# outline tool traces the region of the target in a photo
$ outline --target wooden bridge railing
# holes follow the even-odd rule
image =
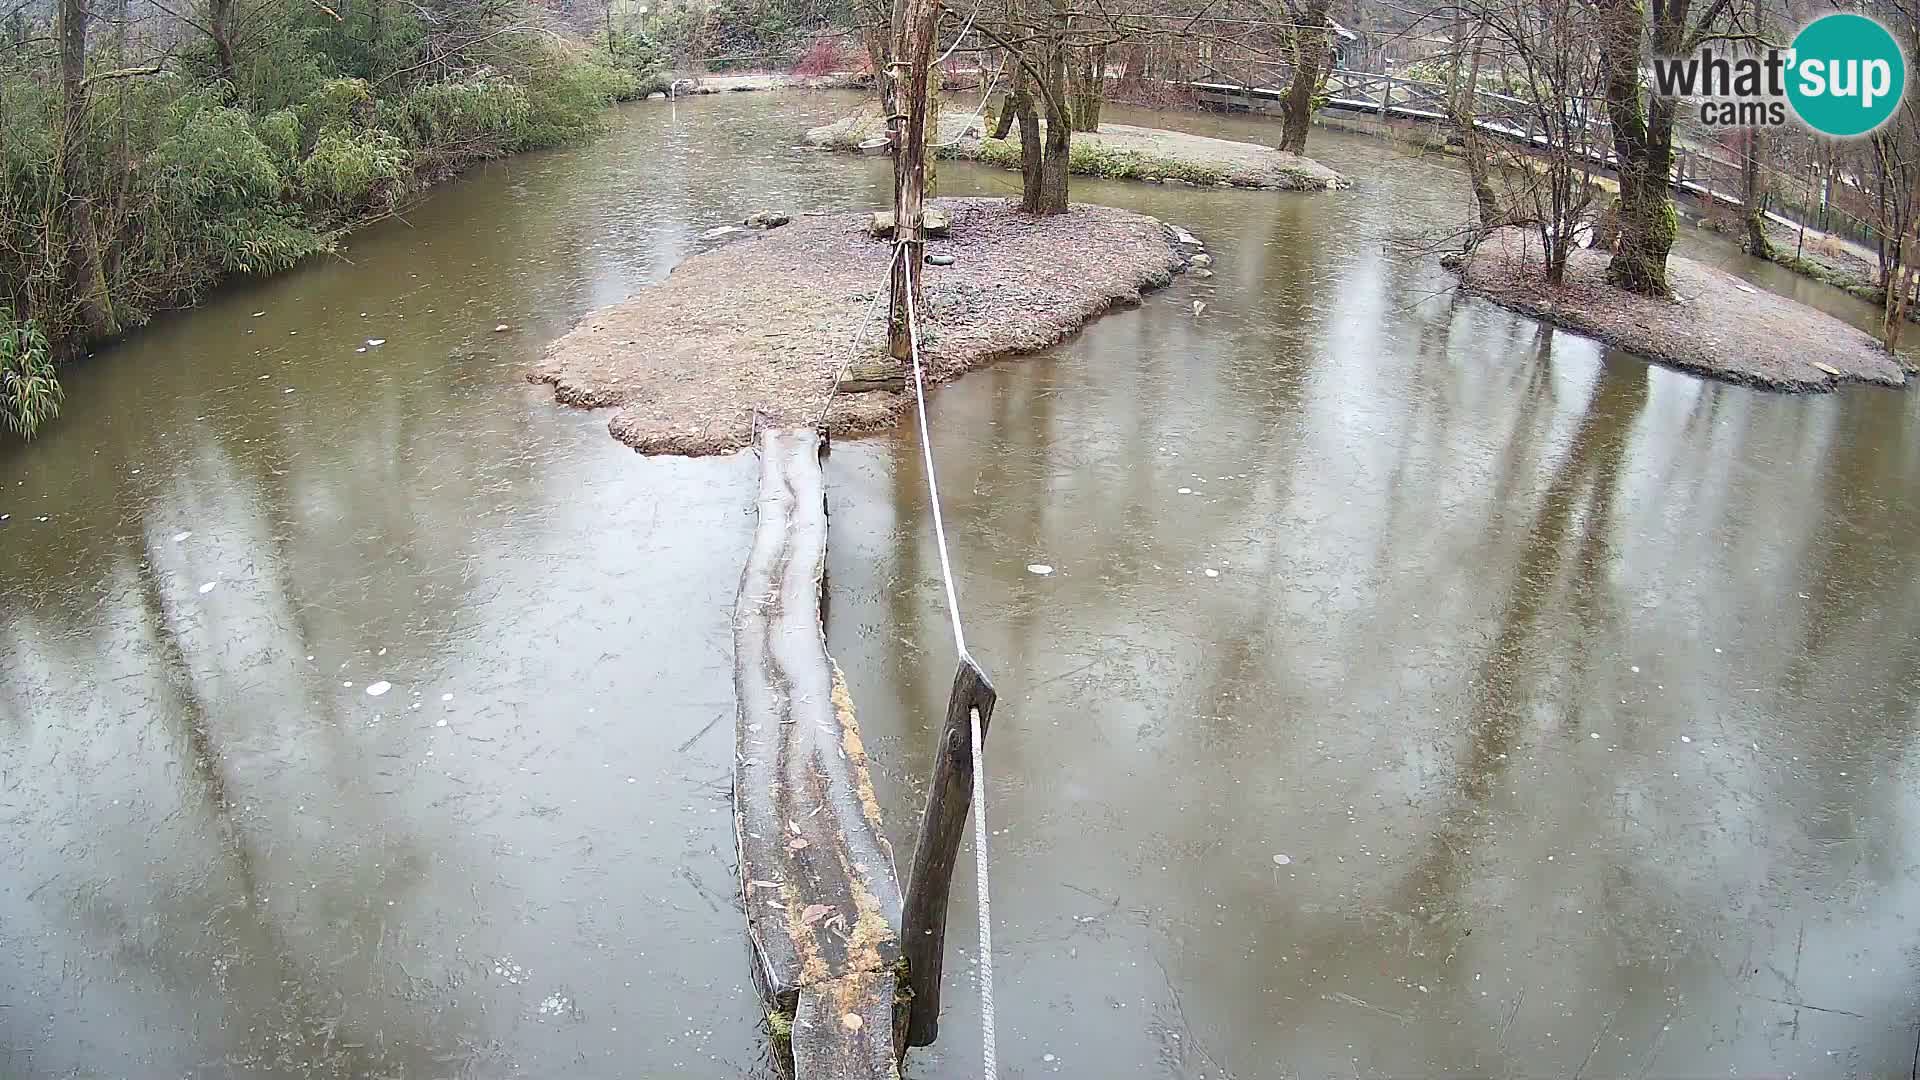
[[[1450,119],[1446,86],[1393,75],[1340,68],[1330,73],[1325,84],[1325,107],[1348,112],[1371,113],[1377,116],[1438,122]],[[1290,63],[1255,59],[1240,64],[1232,75],[1215,68],[1206,77],[1185,84],[1199,93],[1203,102],[1239,104],[1255,100],[1280,101],[1292,76]],[[1475,127],[1493,136],[1541,151],[1552,147],[1552,140],[1532,101],[1476,87],[1473,106]],[[1677,150],[1673,180],[1674,188],[1716,204],[1737,208],[1744,205],[1736,193],[1742,166],[1694,146]],[[1603,113],[1590,105],[1574,105],[1581,113],[1568,125],[1581,127],[1580,152],[1593,166],[1611,172],[1616,166],[1610,124]]]

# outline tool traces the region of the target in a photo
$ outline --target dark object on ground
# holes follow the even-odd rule
[[[770,229],[788,225],[791,219],[789,215],[773,212],[763,212],[753,214],[744,220],[744,224],[751,228]]]

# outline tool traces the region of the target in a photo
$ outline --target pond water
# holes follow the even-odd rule
[[[1411,223],[1452,221],[1466,200],[1454,166],[1385,141],[1316,131],[1314,154],[1361,179],[1355,191],[1311,196],[1076,182],[1076,197],[1149,212],[1199,233],[1218,263],[1037,358],[997,365],[936,392],[930,417],[970,646],[999,684],[989,783],[1001,1059],[1008,1076],[1905,1075],[1915,1055],[1920,663],[1920,424],[1913,395],[1861,389],[1791,398],[1694,380],[1446,291],[1444,273],[1382,247]],[[887,164],[792,149],[798,131],[842,112],[850,96],[748,94],[624,107],[604,140],[483,168],[294,274],[233,288],[72,370],[64,417],[0,458],[0,1076],[737,1076],[769,1073],[732,881],[730,614],[752,513],[753,459],[642,459],[520,377],[548,340],[697,251],[699,232],[756,211],[881,205]],[[852,684],[903,870],[953,660],[912,428],[833,450],[830,645]],[[914,1077],[979,1076],[969,860],[961,860],[942,1042],[909,1058]],[[1692,236],[1685,248],[1870,326],[1867,308]],[[1008,193],[1016,176],[943,163],[945,194]],[[1271,140],[1268,121],[1176,115],[1160,124]]]

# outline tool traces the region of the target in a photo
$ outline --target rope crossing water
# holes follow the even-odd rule
[[[970,738],[974,786],[972,812],[975,840],[979,968],[982,1025],[983,1075],[989,1080],[997,1078],[997,1063],[989,885],[989,836],[986,826],[986,777],[981,719],[978,708],[970,708]],[[925,380],[918,330],[918,315],[912,287],[906,290],[906,317],[921,443],[942,575],[957,653],[962,661],[970,664],[946,539],[926,415]],[[896,241],[895,259],[901,258],[906,244]]]
[[[824,428],[827,416],[839,393],[841,384],[845,381],[854,360],[858,358],[859,350],[881,298],[887,294],[887,287],[884,281],[867,307],[846,357],[836,370],[836,377],[816,422],[816,428]],[[887,271],[890,276],[894,264],[901,258],[902,245],[895,245],[893,256],[889,260]]]
[[[971,802],[975,841],[980,985],[984,1076],[989,1080],[997,1078],[997,1061],[988,867],[990,858],[986,820],[986,776],[981,718],[978,708],[970,708],[970,741],[974,790]],[[973,663],[967,649],[947,544],[926,415],[925,380],[918,330],[918,312],[911,286],[906,294],[906,319],[921,445],[943,582],[956,650],[962,662]],[[822,408],[817,426],[823,426],[873,317],[887,286],[883,285],[868,306],[845,361],[837,368],[835,384]],[[897,239],[886,270],[889,275],[907,250],[905,242]]]

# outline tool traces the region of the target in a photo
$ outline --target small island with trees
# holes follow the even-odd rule
[[[0,72],[6,170],[0,173],[0,409],[14,434],[29,437],[60,408],[59,366],[236,276],[270,274],[339,251],[345,235],[473,163],[591,137],[612,102],[698,90],[714,65],[785,69],[725,83],[724,89],[866,85],[868,103],[804,136],[818,147],[898,154],[903,96],[923,75],[929,111],[918,153],[1019,169],[1025,218],[1075,217],[1068,176],[1281,191],[1280,197],[1368,197],[1307,152],[1315,122],[1368,113],[1411,124],[1466,165],[1464,221],[1453,231],[1381,238],[1452,266],[1463,289],[1679,368],[1780,390],[1822,389],[1847,380],[1900,385],[1907,371],[1892,349],[1915,312],[1919,130],[1909,108],[1864,139],[1843,145],[1789,130],[1702,130],[1681,100],[1654,93],[1640,61],[1718,41],[1780,41],[1794,20],[1761,0],[1672,0],[1649,10],[1628,0],[1470,1],[1411,14],[1348,0],[1069,7],[1057,1],[993,0],[928,8],[925,67],[917,77],[895,52],[904,8],[874,0],[762,11],[677,0],[657,7],[620,0],[560,4],[277,0],[198,0],[178,9],[151,0],[27,0],[7,12]],[[1704,223],[1736,233],[1750,252],[1884,305],[1880,339],[1672,252],[1680,226],[1675,194],[1704,204]],[[1235,141],[1114,119],[1108,101],[1248,107],[1277,116],[1271,141]],[[1011,235],[1011,218],[970,239],[962,225],[995,217],[972,205],[956,212],[952,277],[964,277],[967,244]],[[1138,274],[1092,289],[1106,305],[1152,283]],[[811,224],[749,242],[785,248],[818,234]],[[1916,22],[1891,7],[1875,12],[1903,34]],[[1064,312],[1080,312],[1089,301],[1077,292],[1057,298]],[[611,391],[580,386],[570,396],[588,402]],[[691,263],[675,290],[701,276]]]

